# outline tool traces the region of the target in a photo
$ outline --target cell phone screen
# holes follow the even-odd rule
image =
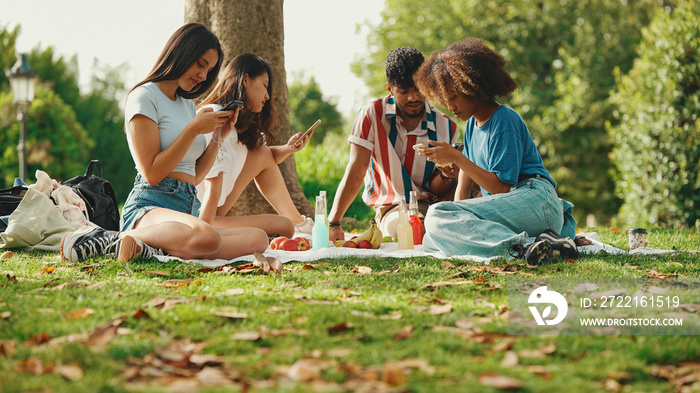
[[[319,118],[308,130],[303,133],[299,139],[295,142],[294,146],[297,147],[301,144],[301,142],[305,136],[316,128],[321,122],[321,121]]]

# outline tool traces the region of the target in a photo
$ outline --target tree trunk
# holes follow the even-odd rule
[[[277,132],[275,144],[285,143],[291,136],[289,117],[289,107],[284,56],[283,0],[246,1],[242,0],[185,0],[185,23],[196,22],[201,23],[208,27],[219,37],[224,53],[224,59],[221,70],[237,55],[244,53],[254,53],[265,59],[271,66],[274,82],[272,95],[277,114]],[[255,187],[251,182],[229,212],[229,215],[246,215],[276,212]],[[293,155],[279,165],[286,185],[295,204],[300,213],[309,216],[313,216],[313,209],[303,193],[296,174]]]

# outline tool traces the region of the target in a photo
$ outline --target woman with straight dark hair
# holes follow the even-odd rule
[[[269,146],[274,140],[275,109],[272,102],[273,80],[269,64],[259,56],[252,54],[242,54],[234,58],[225,69],[218,83],[200,106],[201,110],[209,109],[218,110],[234,99],[244,103],[236,121],[234,131],[222,141],[216,160],[199,189],[202,206],[200,217],[216,227],[254,226],[265,230],[268,235],[280,234],[288,237],[297,232],[310,235],[314,221],[301,215],[291,199],[278,165],[292,154],[304,147],[312,133],[307,134],[300,142],[301,133],[294,134],[285,145]],[[280,215],[225,216],[251,180],[255,180],[258,189]],[[221,140],[217,130],[215,137]]]
[[[123,207],[121,225],[122,232],[107,231],[101,228],[85,227],[64,236],[61,245],[61,254],[64,259],[79,260],[94,256],[115,253],[118,260],[125,261],[134,258],[145,258],[165,253],[185,259],[230,259],[266,249],[268,244],[267,233],[257,228],[215,228],[198,217],[200,204],[196,195],[196,186],[210,169],[216,157],[219,138],[224,138],[232,131],[239,111],[215,111],[207,109],[196,112],[193,100],[208,90],[215,81],[219,71],[223,55],[218,38],[202,24],[191,23],[180,28],[170,38],[149,75],[129,91],[125,107],[125,127],[129,148],[137,169],[134,186]],[[219,131],[208,143],[204,135],[215,131]]]

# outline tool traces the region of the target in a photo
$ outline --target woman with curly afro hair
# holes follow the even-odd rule
[[[416,87],[431,101],[444,105],[459,119],[467,122],[464,134],[464,150],[460,152],[447,144],[438,142],[431,143],[434,147],[419,152],[437,164],[455,163],[460,169],[455,202],[444,202],[431,206],[425,219],[426,233],[423,243],[426,251],[439,251],[447,255],[468,255],[486,257],[502,255],[510,250],[516,252],[514,256],[525,259],[532,264],[541,264],[553,257],[576,258],[578,254],[574,241],[576,224],[571,214],[573,205],[559,198],[555,190],[556,184],[546,169],[529,131],[520,115],[514,110],[496,101],[496,96],[509,96],[518,86],[505,68],[509,63],[480,39],[466,38],[431,54],[414,76]],[[471,199],[469,191],[474,182],[481,188],[483,197]]]

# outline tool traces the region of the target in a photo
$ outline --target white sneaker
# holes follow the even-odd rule
[[[314,220],[309,217],[302,215],[302,217],[304,221],[300,223],[295,225],[295,233],[310,235],[312,234],[312,229],[314,225]]]

